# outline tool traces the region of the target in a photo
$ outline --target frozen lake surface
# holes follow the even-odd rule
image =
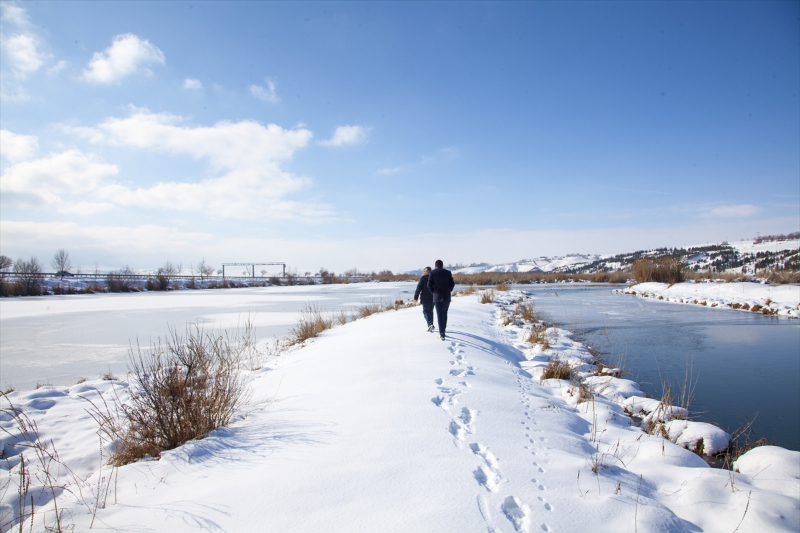
[[[296,324],[301,309],[310,302],[327,311],[351,310],[359,304],[382,299],[388,301],[413,298],[415,284],[408,282],[228,289],[116,294],[76,295],[0,299],[0,385],[4,389],[12,386],[18,390],[34,389],[38,384],[70,385],[82,378],[95,378],[106,371],[122,377],[126,372],[129,349],[139,341],[143,347],[167,335],[170,325],[182,332],[188,323],[197,323],[206,328],[231,329],[250,318],[255,325],[258,339],[265,340],[283,336]]]
[[[783,317],[770,317],[750,312],[671,303],[612,293],[614,285],[550,284],[515,287],[534,293],[537,307],[558,323],[577,333],[583,333],[589,343],[599,347],[609,345],[617,356],[623,357],[628,373],[626,377],[639,382],[644,392],[660,398],[662,380],[671,382],[674,390],[680,390],[685,381],[687,362],[690,366],[694,388],[694,400],[690,406],[690,414],[696,420],[712,422],[731,432],[755,418],[753,429],[757,437],[766,436],[793,450],[800,450],[800,347],[800,321]]]

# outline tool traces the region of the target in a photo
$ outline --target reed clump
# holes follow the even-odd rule
[[[495,291],[492,289],[488,289],[481,292],[480,303],[485,304],[493,303],[495,299],[496,295]]]
[[[642,258],[635,261],[632,266],[632,273],[633,277],[637,283],[658,282],[672,284],[679,283],[684,281],[684,265],[678,258],[669,256],[658,258]]]
[[[308,339],[316,337],[324,331],[332,327],[332,320],[324,316],[316,304],[307,304],[301,311],[300,321],[290,331],[290,337],[292,344],[301,343]]]
[[[540,378],[540,381],[550,379],[573,380],[573,371],[570,365],[565,361],[563,361],[556,357],[551,357]]]

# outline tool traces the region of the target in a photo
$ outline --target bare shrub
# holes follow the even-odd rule
[[[135,354],[131,349],[129,360],[129,371],[131,376],[130,403],[116,402],[127,427],[122,435],[117,434],[117,446],[111,461],[111,465],[118,466],[130,463],[148,455],[157,459],[162,451],[173,449],[190,440],[202,437],[211,431],[228,424],[237,407],[247,400],[248,384],[240,372],[248,342],[241,336],[218,335],[206,332],[198,325],[189,325],[184,337],[172,329],[164,347],[160,341],[145,352],[138,348]]]
[[[339,325],[344,325],[349,321],[349,317],[345,310],[342,309],[336,317],[336,320]]]
[[[289,332],[292,343],[299,343],[311,338],[316,337],[324,331],[331,328],[332,324],[331,320],[323,316],[319,308],[316,304],[307,304],[301,311],[301,317],[297,324]]]
[[[524,321],[524,322],[531,323],[537,320],[537,316],[535,310],[533,302],[522,302],[517,305],[515,309],[514,314]]]
[[[572,380],[573,372],[568,362],[559,359],[555,357],[551,357],[540,378],[540,382],[548,379]]]
[[[635,261],[632,266],[632,274],[637,283],[654,282],[658,282],[672,284],[684,281],[683,269],[684,265],[678,258],[670,256],[666,256],[657,259],[651,258],[642,258]]]
[[[508,291],[510,287],[509,286],[507,283],[503,282],[500,283],[496,285],[496,290],[499,291],[504,291],[502,292]]]
[[[21,259],[17,260],[14,265],[13,270],[16,280],[14,288],[14,293],[21,296],[33,296],[41,294],[44,278],[42,266],[34,256],[28,262]]]
[[[532,328],[526,340],[526,341],[532,344],[540,344],[543,350],[546,350],[550,348],[549,339],[548,335],[546,333],[546,326],[542,324],[532,326]]]
[[[107,274],[106,279],[107,288],[109,292],[119,293],[122,292],[131,292],[133,285],[132,279],[129,277],[133,275],[133,272],[127,264],[124,268],[116,272],[111,272]]]
[[[492,289],[488,289],[481,292],[480,303],[485,304],[493,303],[496,295],[495,291]]]

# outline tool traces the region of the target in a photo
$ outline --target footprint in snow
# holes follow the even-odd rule
[[[444,381],[442,378],[437,378],[439,379],[434,380],[435,384],[438,385],[442,385]]]
[[[514,496],[508,496],[501,506],[501,509],[506,516],[513,525],[515,529],[518,533],[523,533],[528,531],[530,524],[530,517],[531,511],[529,506],[524,503],[518,498]]]

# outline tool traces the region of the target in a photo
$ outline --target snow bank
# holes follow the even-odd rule
[[[651,282],[638,284],[624,289],[616,289],[615,292],[677,303],[696,304],[711,307],[738,309],[772,315],[781,315],[795,318],[800,317],[800,285],[771,285],[747,282],[725,283],[714,282],[702,283],[685,282],[672,285],[661,283]]]
[[[661,436],[644,434],[625,411],[626,405],[652,413],[657,405],[645,400],[634,382],[605,375],[593,376],[591,354],[564,329],[548,327],[549,347],[534,349],[525,341],[530,325],[508,317],[518,293],[508,293],[495,304],[481,305],[476,296],[456,297],[451,305],[446,343],[426,331],[419,307],[379,314],[328,330],[320,337],[267,362],[263,369],[252,373],[253,397],[230,426],[162,454],[160,460],[141,461],[112,471],[105,463],[111,448],[102,446],[83,396],[97,403],[125,397],[126,383],[94,381],[71,387],[12,393],[8,398],[38,425],[42,437],[51,441],[71,471],[60,471],[59,505],[69,528],[109,531],[241,531],[344,532],[489,531],[497,533],[544,531],[734,531],[797,531],[800,527],[796,477],[769,478],[765,473],[797,466],[797,452],[748,452],[737,463],[740,473],[712,469],[697,455]],[[7,464],[0,463],[0,517],[8,524],[16,509],[20,451],[12,419],[0,418]],[[537,378],[550,356],[566,360],[592,390],[591,401],[580,401],[574,383]],[[36,532],[53,524],[53,501],[38,491]],[[685,426],[680,435],[700,433],[705,450],[716,445],[715,436]]]

